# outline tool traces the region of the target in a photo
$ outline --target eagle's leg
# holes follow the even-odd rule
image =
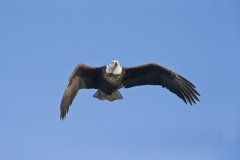
[[[112,101],[120,99],[124,99],[123,98],[120,92],[117,90],[111,94],[110,95],[106,94],[100,90],[98,89],[94,95],[93,96],[93,97],[98,99],[101,100],[107,100]]]

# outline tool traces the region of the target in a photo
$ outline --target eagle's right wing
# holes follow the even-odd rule
[[[86,89],[93,88],[97,88],[97,86],[99,70],[98,68],[88,66],[84,64],[78,64],[70,76],[68,81],[67,86],[65,90],[61,101],[60,110],[61,111],[60,116],[61,119],[64,119],[69,109],[69,108],[73,101],[79,89],[88,88]]]
[[[123,79],[123,87],[128,88],[136,86],[147,85],[159,85],[167,89],[182,99],[185,103],[189,102],[190,104],[195,103],[195,100],[199,101],[198,97],[196,97],[201,95],[196,91],[196,90],[194,85],[189,81],[180,75],[164,67],[157,64],[152,63],[140,66],[125,68],[124,69],[125,73]]]

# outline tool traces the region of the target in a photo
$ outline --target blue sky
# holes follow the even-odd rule
[[[143,160],[157,160],[161,159],[170,160],[238,160],[240,147],[240,104],[239,100],[240,80],[239,68],[240,50],[240,2],[236,0],[143,0],[139,1],[129,0],[116,1],[104,0],[100,1],[88,0],[44,0],[40,1],[20,0],[0,1],[0,51],[1,57],[0,70],[2,75],[0,82],[1,89],[0,144],[0,159],[9,160],[51,160],[55,159],[120,160],[130,160],[134,159]],[[165,89],[150,86],[121,90],[124,97],[122,101],[110,102],[93,99],[94,90],[83,90],[78,93],[66,119],[62,122],[59,117],[59,106],[68,77],[78,62],[96,66],[104,65],[117,58],[123,66],[132,66],[152,62],[158,63],[179,73],[194,83],[201,94],[201,102],[193,106],[186,105],[177,97]]]

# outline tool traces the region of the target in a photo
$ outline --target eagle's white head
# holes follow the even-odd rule
[[[122,70],[122,66],[121,68],[120,64],[118,60],[113,60],[111,63],[106,66],[106,71],[107,73],[116,75],[121,74]]]

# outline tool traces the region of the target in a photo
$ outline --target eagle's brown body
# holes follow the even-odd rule
[[[111,94],[117,90],[121,88],[122,84],[123,75],[124,75],[122,71],[122,73],[118,75],[110,74],[106,73],[105,68],[105,66],[101,71],[102,73],[100,74],[104,76],[99,76],[99,89],[106,94],[110,95]]]

